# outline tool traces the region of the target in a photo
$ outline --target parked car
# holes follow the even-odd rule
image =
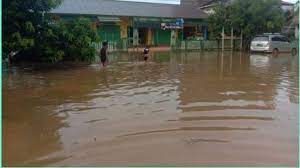
[[[251,42],[251,44],[250,48],[251,52],[259,52],[272,53],[275,55],[277,55],[282,52],[289,52],[293,54],[291,55],[296,55],[297,53],[297,46],[290,42],[290,40],[286,37],[280,34],[262,34],[264,35],[259,35],[254,38]]]

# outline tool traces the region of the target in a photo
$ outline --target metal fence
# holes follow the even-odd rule
[[[127,51],[128,49],[129,48],[133,46],[132,43],[132,39],[128,38],[124,39],[121,39],[117,41],[108,41],[108,50],[109,52],[118,51]],[[93,45],[97,51],[98,50],[99,51],[102,47],[102,42],[103,42],[105,41],[101,41],[98,43],[92,43],[92,47]]]
[[[108,42],[108,51],[116,51],[117,49],[117,42]],[[92,46],[95,47],[95,48],[98,52],[102,47],[102,42],[98,42],[100,43],[92,43]]]
[[[217,50],[222,48],[221,44],[221,40],[189,40],[179,41],[180,40],[176,41],[175,45],[170,47],[174,50]],[[133,46],[132,38],[128,38],[126,39],[122,39],[118,41],[114,41],[108,42],[108,50],[109,52],[120,51],[128,51],[129,48],[142,47],[142,45],[140,46]],[[234,39],[233,42],[233,49],[235,50],[239,50],[240,48],[240,40],[238,39]],[[224,39],[224,49],[231,49],[231,41],[230,39],[226,39],[225,41]],[[92,44],[96,49],[99,52],[102,46],[102,42],[98,42],[100,43],[92,43]]]
[[[185,40],[183,41],[177,41],[175,46],[172,47],[172,49],[179,50],[212,50],[221,49],[221,40]],[[233,49],[235,50],[239,49],[240,40],[239,39],[235,39],[234,41],[233,39]],[[231,49],[231,40],[225,40],[224,48],[227,49]]]

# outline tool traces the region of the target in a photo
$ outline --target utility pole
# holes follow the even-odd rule
[[[242,51],[243,43],[243,30],[241,30],[240,41],[240,51]]]
[[[231,27],[231,49],[233,50],[234,49],[233,44],[233,27]]]
[[[225,32],[224,33],[225,29],[224,31],[224,25],[222,28],[222,54],[224,51],[224,44]]]

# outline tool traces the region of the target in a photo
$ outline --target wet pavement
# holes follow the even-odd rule
[[[239,166],[296,166],[298,157],[298,123],[299,89],[298,56],[282,55],[276,57],[258,54],[254,55],[227,52],[223,54],[216,52],[156,52],[147,64],[137,60],[142,60],[138,54],[117,53],[110,57],[111,62],[108,68],[104,70],[99,68],[97,64],[72,67],[68,66],[48,67],[19,66],[3,70],[3,162],[5,166],[61,165],[102,166]]]

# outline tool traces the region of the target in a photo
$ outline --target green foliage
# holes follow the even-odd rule
[[[4,13],[3,22],[3,53],[4,51],[3,58],[7,57],[11,52],[18,52],[18,59],[22,61],[33,61],[56,62],[64,60],[89,61],[93,61],[95,56],[95,49],[91,45],[92,42],[98,41],[98,36],[95,29],[92,28],[92,22],[86,18],[79,18],[72,21],[71,22],[57,21],[52,20],[48,12],[61,3],[61,0],[5,0],[3,4],[3,15]]]
[[[84,18],[82,17],[65,24],[65,28],[63,32],[62,33],[63,36],[67,46],[66,51],[66,59],[71,60],[83,61],[87,61],[89,62],[94,61],[95,57],[96,50],[92,45],[91,47],[92,42],[98,42],[99,40],[98,33],[97,35],[96,29],[91,28],[92,23],[89,18]]]
[[[226,22],[226,19],[229,18],[229,11],[230,13],[229,7],[223,6],[218,6],[214,9],[215,13],[208,18],[209,27],[210,37],[211,38],[217,38],[217,39],[221,38],[221,34],[223,26],[226,28],[230,27],[229,26],[229,22]]]
[[[41,31],[40,36],[36,39],[37,43],[34,47],[33,50],[34,55],[37,56],[39,61],[50,62],[57,62],[62,60],[65,55],[64,43],[60,41],[63,41],[63,36],[61,36],[61,32],[64,28],[63,25],[53,24],[52,25],[48,25],[44,27],[43,31]]]
[[[236,34],[240,33],[243,29],[243,36],[245,43],[249,44],[251,39],[257,34],[269,32],[271,33],[276,32],[280,32],[284,24],[284,14],[281,8],[280,4],[280,0],[253,0],[249,1],[243,0],[236,0],[228,6],[220,6],[215,9],[215,13],[209,17],[209,27],[212,33],[212,37],[219,37],[223,26],[224,26],[227,33],[229,32],[231,26],[233,26]]]
[[[44,38],[39,39],[38,54],[40,54],[42,61],[51,62],[57,62],[62,60],[75,61],[83,61],[90,62],[94,61],[95,57],[95,52],[96,52],[95,48],[90,45],[93,42],[99,41],[98,36],[95,29],[91,27],[92,22],[87,18],[79,18],[69,22],[61,21],[55,22],[49,26],[49,28],[44,30],[42,36]],[[46,37],[47,41],[43,40]]]
[[[59,4],[62,0],[4,0],[3,3],[3,48],[4,56],[7,56],[9,53],[23,50],[27,50],[31,48],[35,45],[35,38],[37,37],[41,30],[40,30],[46,23],[43,15]]]

